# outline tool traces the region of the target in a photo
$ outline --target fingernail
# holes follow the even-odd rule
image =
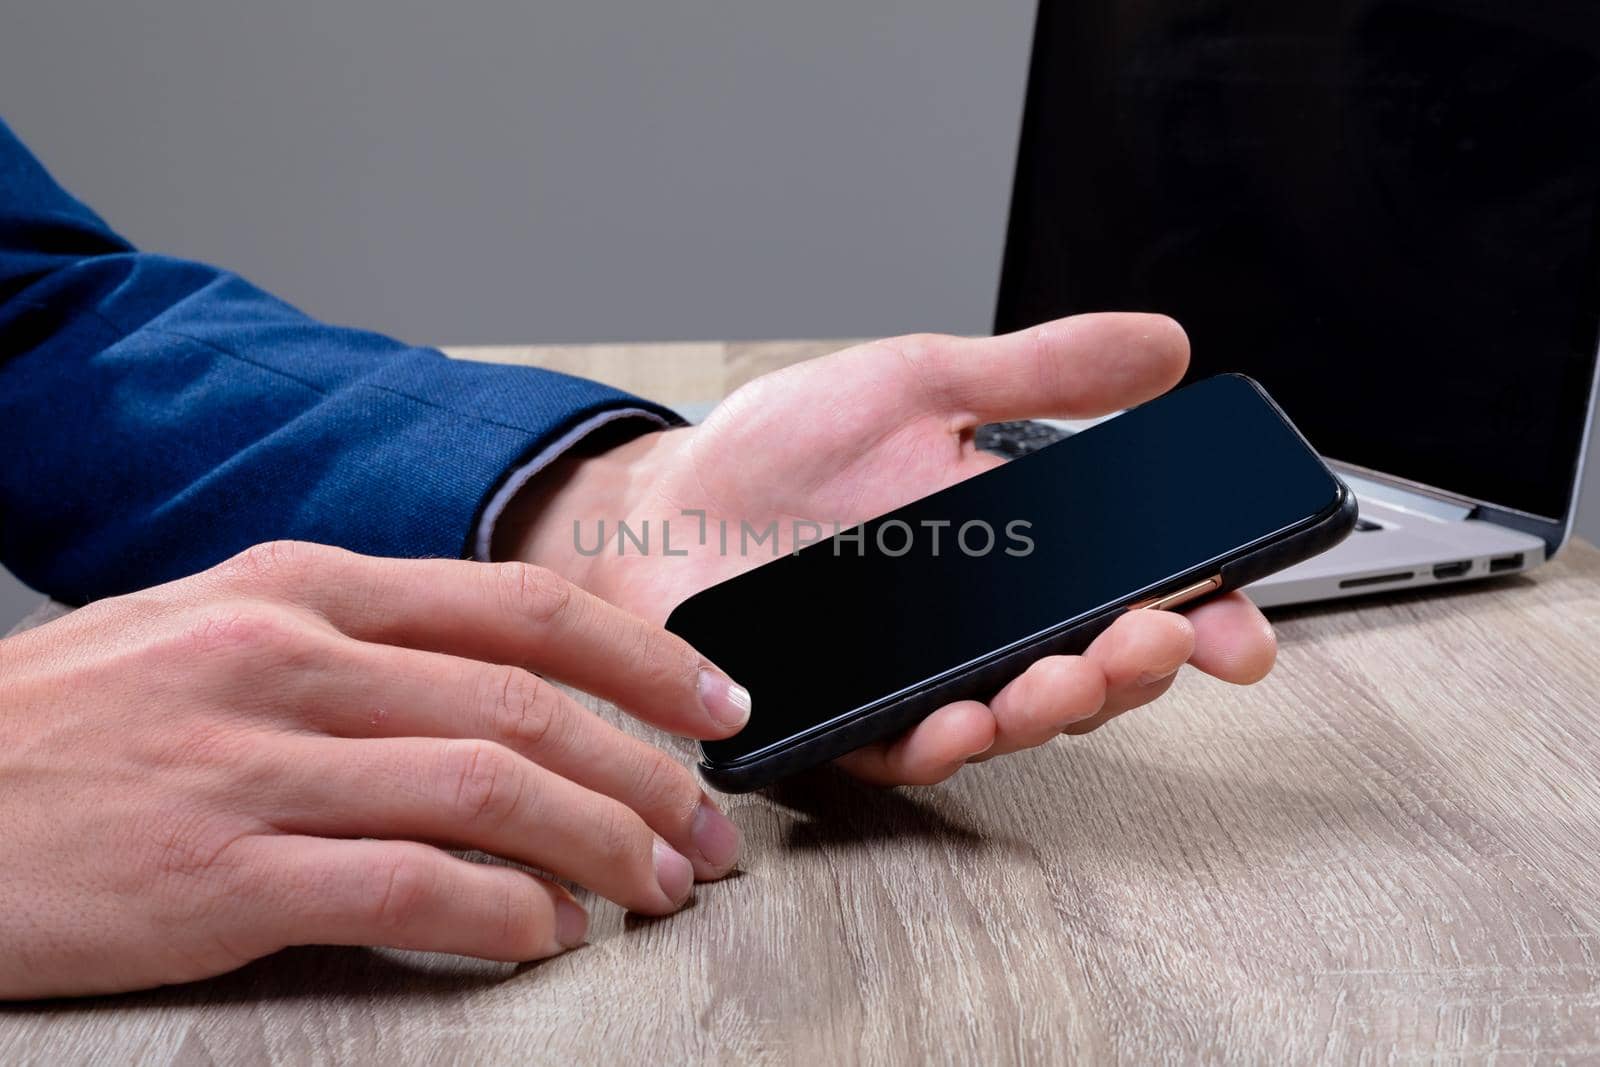
[[[703,705],[714,721],[725,728],[732,730],[740,728],[748,721],[751,709],[751,698],[747,689],[735,683],[720,671],[712,668],[704,668],[699,671],[698,685],[700,697]]]
[[[1179,664],[1167,670],[1146,672],[1138,676],[1137,682],[1141,686],[1150,686],[1174,676],[1183,665]]]
[[[563,949],[572,949],[584,944],[588,920],[586,913],[577,903],[564,897],[557,897],[555,905],[557,938]]]
[[[658,837],[654,844],[654,867],[659,887],[674,907],[681,906],[688,898],[693,887],[694,875],[691,862]]]
[[[692,821],[691,836],[694,846],[706,864],[719,873],[731,867],[738,857],[741,840],[740,832],[735,824],[708,799],[703,798]]]

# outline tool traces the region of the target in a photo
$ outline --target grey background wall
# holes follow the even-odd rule
[[[1033,0],[817,0],[789,4],[710,0],[454,0],[448,4],[408,0],[57,0],[14,6],[0,17],[0,110],[62,180],[141,246],[227,264],[318,315],[432,343],[873,335],[914,329],[983,332],[991,318],[1033,12]],[[0,588],[0,620],[14,616],[32,595]],[[1590,492],[1583,529],[1600,537],[1600,492]]]

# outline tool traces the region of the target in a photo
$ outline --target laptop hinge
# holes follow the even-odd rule
[[[1365,497],[1408,512],[1444,521],[1459,521],[1472,517],[1478,506],[1477,502],[1345,462],[1330,460],[1331,464],[1345,477],[1359,498]]]

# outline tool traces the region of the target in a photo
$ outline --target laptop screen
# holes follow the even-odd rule
[[[1560,518],[1572,502],[1600,321],[1600,6],[1538,0],[1286,3],[1282,0],[1041,0],[997,317],[1002,332],[1073,312],[1106,309],[1159,310],[1186,327],[1194,349],[1190,379],[1238,369],[1262,381],[1323,455],[1533,515]]]

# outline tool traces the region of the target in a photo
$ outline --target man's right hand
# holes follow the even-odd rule
[[[572,880],[638,913],[664,915],[684,905],[695,881],[722,877],[735,862],[739,834],[678,761],[608,725],[540,677],[566,681],[670,732],[705,740],[734,734],[748,715],[748,696],[682,641],[530,565],[373,559],[310,544],[275,543],[257,547],[203,574],[89,607],[0,643],[0,871],[0,999],[126,990],[213,976],[291,944],[395,946],[518,961],[550,956],[583,942],[587,916],[566,889],[516,868],[457,859],[444,848],[478,849]]]

